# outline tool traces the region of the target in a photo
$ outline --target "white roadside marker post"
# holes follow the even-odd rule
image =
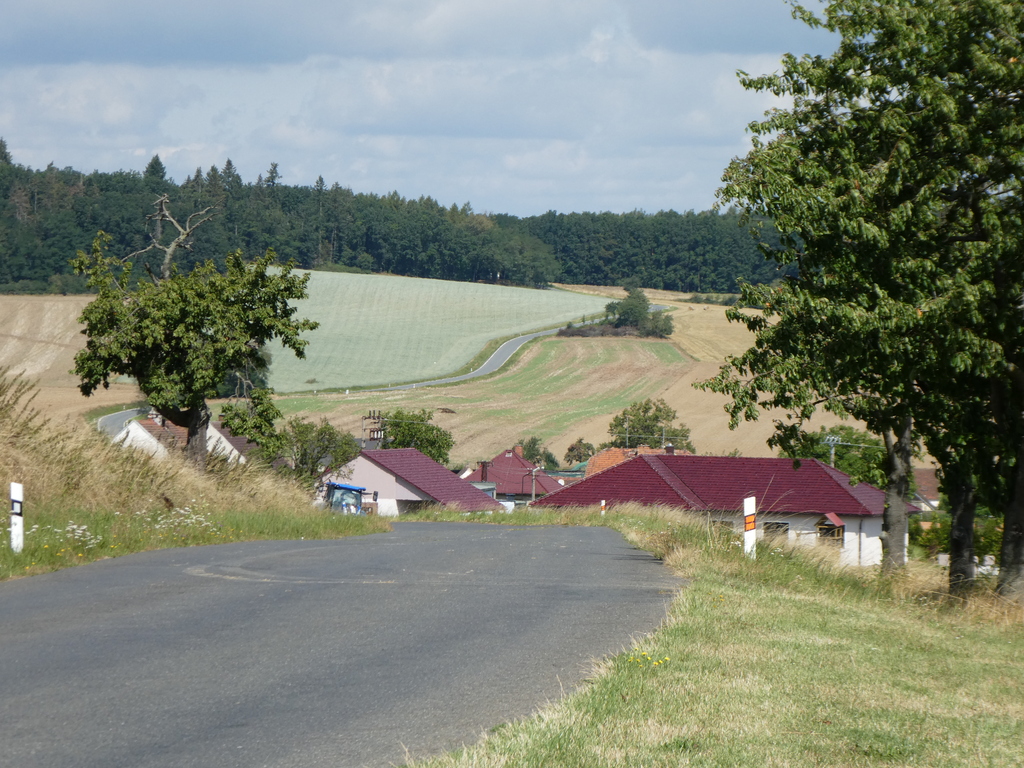
[[[21,552],[23,548],[24,534],[24,523],[22,507],[23,503],[23,487],[21,483],[16,483],[12,482],[10,491],[11,501],[10,524],[10,545],[13,552],[17,554]]]
[[[745,554],[752,559],[756,559],[756,525],[755,520],[756,514],[755,497],[749,497],[744,499],[744,537],[743,542]]]

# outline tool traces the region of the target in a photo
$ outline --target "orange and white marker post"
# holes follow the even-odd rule
[[[24,532],[24,523],[22,507],[23,501],[23,488],[22,484],[12,482],[10,491],[11,501],[10,524],[10,544],[11,548],[14,553],[19,553],[23,550]]]
[[[756,514],[755,497],[749,497],[744,499],[744,530],[743,537],[744,552],[752,559],[756,559]]]

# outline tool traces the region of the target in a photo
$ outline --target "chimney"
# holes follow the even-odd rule
[[[518,445],[514,446],[513,451],[517,457],[523,457],[523,448],[521,445]]]
[[[673,455],[675,454],[675,450],[674,446],[670,443],[665,446],[665,451],[667,455]]]
[[[484,461],[479,462],[479,467],[481,471],[481,482],[486,482],[488,479],[488,467],[491,462]]]

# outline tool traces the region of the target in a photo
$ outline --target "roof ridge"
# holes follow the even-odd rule
[[[710,507],[698,494],[676,475],[660,458],[667,454],[642,454],[635,458],[643,459],[671,488],[694,508],[694,499],[699,507],[706,510]]]

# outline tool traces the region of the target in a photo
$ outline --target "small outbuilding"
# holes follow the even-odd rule
[[[605,505],[609,507],[630,503],[676,507],[707,516],[713,522],[727,525],[737,531],[742,530],[744,498],[755,497],[757,510],[756,527],[759,537],[777,536],[796,543],[835,546],[840,550],[840,562],[847,565],[875,565],[881,563],[882,551],[881,541],[884,492],[866,483],[853,484],[849,476],[815,459],[800,460],[798,467],[788,458],[720,457],[664,454],[636,456],[536,501],[538,507]],[[908,511],[920,511],[908,504]]]

